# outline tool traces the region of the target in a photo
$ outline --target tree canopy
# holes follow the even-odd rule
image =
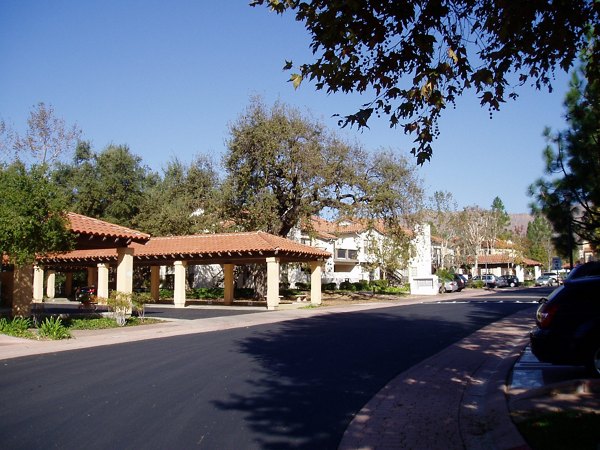
[[[565,101],[567,129],[561,132],[545,131],[548,144],[544,152],[546,162],[545,175],[530,186],[530,194],[534,197],[533,212],[541,212],[549,219],[556,233],[554,244],[562,255],[570,255],[573,249],[575,236],[580,241],[589,241],[596,249],[600,244],[600,162],[599,156],[600,140],[600,79],[594,75],[598,70],[598,60],[592,52],[585,52],[582,57],[582,64],[573,74]]]
[[[58,251],[71,249],[73,234],[68,230],[66,218],[64,214],[66,205],[63,197],[54,184],[49,181],[44,167],[34,166],[28,169],[22,162],[15,162],[10,165],[0,167],[0,185],[4,191],[0,199],[0,254],[8,254],[11,263],[18,265],[30,264],[34,262],[36,256]]]
[[[39,165],[50,165],[60,160],[61,157],[68,156],[75,148],[81,135],[81,131],[77,125],[67,126],[64,120],[55,114],[53,106],[40,102],[30,112],[27,122],[27,128],[24,134],[17,133],[2,120],[0,120],[0,148],[9,161],[17,160]]]
[[[421,183],[405,158],[386,153],[369,154],[358,146],[343,141],[325,128],[320,122],[302,115],[298,110],[278,102],[269,109],[258,99],[254,99],[248,108],[231,126],[227,152],[224,159],[224,166],[227,174],[224,186],[225,202],[225,217],[231,219],[243,230],[260,229],[284,236],[301,221],[327,210],[337,216],[358,215],[362,217],[395,218],[405,217],[417,208],[422,194]]]
[[[293,70],[290,80],[296,88],[305,79],[314,81],[318,91],[366,93],[372,99],[355,112],[341,117],[340,124],[365,127],[373,115],[388,117],[391,127],[400,126],[415,138],[415,146],[411,149],[420,164],[432,157],[432,141],[439,133],[438,120],[442,111],[467,89],[474,89],[482,105],[491,111],[498,110],[503,102],[518,95],[516,87],[527,84],[550,88],[555,69],[568,70],[589,41],[588,37],[599,23],[600,3],[593,0],[554,1],[550,0],[501,2],[474,0],[308,0],[251,0],[251,6],[264,5],[279,13],[292,10],[297,21],[303,22],[312,39],[310,47],[314,55],[314,61],[297,64],[287,60],[284,69]]]
[[[164,170],[163,176],[147,190],[141,204],[139,213],[135,219],[135,227],[151,234],[160,236],[173,235],[184,235],[217,230],[220,222],[219,217],[219,189],[220,183],[217,172],[211,161],[203,157],[197,157],[191,164],[187,165],[177,159],[170,161]]]
[[[59,164],[53,172],[54,181],[62,188],[71,210],[78,213],[101,219],[124,226],[133,226],[133,220],[139,212],[146,191],[156,180],[155,175],[144,165],[140,157],[132,153],[126,145],[110,145],[99,153],[95,153],[87,142],[80,142],[77,148],[72,162]]]

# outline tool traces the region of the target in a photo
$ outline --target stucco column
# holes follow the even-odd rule
[[[42,302],[43,300],[44,273],[44,269],[37,265],[33,266],[33,300],[37,302]]]
[[[46,295],[48,299],[53,299],[55,298],[56,290],[55,286],[56,280],[56,274],[54,270],[48,270],[46,276]]]
[[[71,272],[66,272],[65,275],[65,296],[69,297],[72,295],[73,291],[72,286],[73,288],[73,273]]]
[[[160,296],[160,266],[151,266],[151,272],[150,289],[152,298],[154,301],[158,301]]]
[[[187,264],[183,261],[174,261],[174,303],[175,307],[185,307],[186,296],[185,295],[186,268]]]
[[[224,305],[232,305],[234,300],[234,264],[223,264],[224,278]]]
[[[127,293],[132,293],[133,289],[133,255],[134,251],[132,248],[122,247],[117,248],[118,259],[117,272],[116,289],[118,292]]]
[[[279,268],[280,270],[279,258],[271,257],[266,258],[267,266],[267,308],[270,310],[274,310],[279,304]]]
[[[31,306],[33,294],[33,271],[31,266],[24,266],[19,267],[15,266],[13,274],[13,290],[12,313],[13,316],[29,316],[31,312]]]
[[[316,305],[320,305],[322,302],[321,281],[322,273],[322,263],[319,261],[310,261],[311,279],[311,287],[310,296],[311,304]]]
[[[87,270],[87,286],[97,286],[98,282],[98,273],[97,268],[93,267],[88,267]]]
[[[97,271],[98,275],[97,280],[97,293],[98,303],[102,304],[106,304],[109,297],[109,263],[97,263]]]

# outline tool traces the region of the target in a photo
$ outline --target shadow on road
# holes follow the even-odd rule
[[[250,387],[245,394],[231,394],[230,398],[214,402],[219,409],[241,411],[255,434],[260,448],[336,448],[353,415],[387,383],[401,372],[488,324],[523,308],[531,308],[532,304],[498,303],[459,305],[439,304],[409,306],[335,315],[289,322],[280,325],[276,330],[263,332],[238,343],[239,351],[251,356],[260,365],[261,375],[248,382]],[[481,351],[475,346],[463,349],[466,353]],[[494,351],[486,347],[485,351]]]

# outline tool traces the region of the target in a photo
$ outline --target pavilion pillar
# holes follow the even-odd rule
[[[15,266],[13,274],[13,290],[12,313],[13,317],[18,316],[22,316],[26,317],[30,315],[31,311],[31,306],[33,295],[33,273],[32,266]]]
[[[319,261],[310,261],[311,278],[311,282],[310,299],[312,305],[320,305],[322,302],[321,279],[322,275],[322,263]]]
[[[119,247],[117,250],[118,259],[117,260],[117,271],[116,290],[122,293],[131,294],[133,291],[133,255],[134,251],[132,248],[124,247]]]
[[[186,298],[185,293],[186,271],[186,267],[187,265],[185,261],[174,261],[174,303],[175,307],[185,307]]]
[[[87,286],[97,286],[98,282],[98,274],[97,267],[88,267],[87,270]]]
[[[234,264],[223,264],[224,278],[224,305],[233,305],[234,297]]]
[[[69,298],[72,294],[73,290],[72,291],[73,283],[73,273],[71,272],[66,272],[65,275],[65,296]]]
[[[151,296],[154,301],[158,301],[160,296],[160,266],[151,266],[151,275],[150,286]]]
[[[276,309],[279,305],[279,273],[280,267],[279,258],[271,257],[266,258],[267,266],[267,307],[270,311]]]
[[[106,304],[109,297],[109,263],[97,263],[97,293],[98,303],[102,304]]]
[[[37,265],[34,265],[33,270],[33,300],[37,302],[43,302],[44,272],[43,268]]]
[[[55,286],[56,280],[56,272],[53,270],[48,270],[46,276],[46,295],[48,299],[53,299],[55,298],[56,290]]]

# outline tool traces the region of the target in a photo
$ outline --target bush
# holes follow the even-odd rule
[[[441,282],[442,281],[452,281],[454,278],[454,273],[446,269],[440,268],[442,269],[438,269],[435,275],[437,275]]]
[[[145,315],[145,304],[155,302],[150,293],[146,292],[134,292],[132,295],[132,302],[133,306],[142,322],[144,321]]]
[[[473,288],[478,288],[480,289],[485,287],[485,283],[481,280],[477,280],[472,282],[471,281],[470,287]]]
[[[127,316],[132,310],[132,294],[123,292],[113,291],[109,294],[108,304],[109,308],[113,311],[113,316],[119,326],[125,326],[126,322]]]
[[[64,326],[60,317],[47,317],[41,324],[39,327],[39,335],[42,337],[52,339],[54,340],[67,339],[71,337],[69,330]]]
[[[305,291],[310,289],[310,285],[309,283],[297,282],[295,283],[297,289]]]
[[[159,292],[159,298],[162,299],[173,299],[174,293],[175,292],[171,289],[160,289]]]
[[[370,285],[373,287],[379,288],[382,289],[386,289],[389,285],[389,280],[385,279],[381,279],[379,280],[375,280],[371,281]]]
[[[34,335],[28,330],[32,326],[30,319],[18,316],[10,320],[4,318],[0,319],[0,332],[4,334],[16,337],[25,337],[30,338]]]
[[[351,284],[354,286],[354,290],[357,291],[364,291],[369,290],[369,282],[364,280],[361,280],[361,281],[353,283]]]
[[[250,299],[254,298],[255,293],[253,289],[249,288],[235,288],[234,291],[234,296],[235,298],[244,299]]]
[[[341,282],[340,285],[339,289],[342,290],[348,291],[352,291],[352,292],[356,290],[354,284],[348,281],[343,281],[345,282]]]
[[[322,284],[322,291],[333,291],[337,289],[337,284],[334,282],[330,283],[326,283]]]
[[[186,297],[192,299],[218,299],[224,297],[224,288],[194,288],[186,292]]]

